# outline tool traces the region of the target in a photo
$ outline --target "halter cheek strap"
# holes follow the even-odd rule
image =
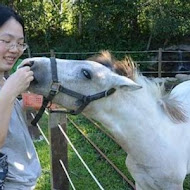
[[[47,97],[43,97],[43,101],[42,105],[40,109],[36,115],[34,119],[31,123],[34,126],[36,126],[37,122],[39,121],[48,105],[48,103],[52,101],[56,94],[60,92],[68,95],[77,99],[76,103],[80,105],[79,106],[77,110],[63,111],[61,109],[61,112],[68,114],[76,115],[82,112],[89,103],[95,100],[102,99],[100,98],[106,97],[112,94],[117,90],[113,88],[112,88],[108,90],[92,95],[87,96],[71,90],[64,87],[59,83],[57,73],[57,63],[55,58],[53,57],[50,58],[51,64],[52,78],[52,82],[51,86],[50,91]],[[57,112],[59,112],[58,110]]]

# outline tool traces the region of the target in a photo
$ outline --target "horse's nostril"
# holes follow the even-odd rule
[[[32,67],[34,63],[34,61],[31,61],[19,67],[20,68],[27,66]]]
[[[30,82],[33,84],[38,84],[38,81],[35,77],[35,75],[33,81]]]
[[[34,61],[30,61],[30,67],[32,67],[34,63]]]
[[[35,66],[34,61],[30,61],[28,65],[29,67],[30,65],[31,70],[34,70]]]

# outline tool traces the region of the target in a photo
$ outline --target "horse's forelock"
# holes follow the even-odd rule
[[[136,66],[135,64],[129,56],[126,56],[124,60],[120,61],[116,60],[113,56],[114,55],[111,55],[109,51],[103,51],[98,55],[96,55],[89,58],[88,60],[94,61],[99,63],[107,67],[114,72],[120,75],[125,76],[133,80],[135,80],[134,79],[136,72]]]
[[[137,68],[135,64],[131,58],[132,57],[126,56],[124,60],[120,61],[117,61],[115,65],[114,64],[116,72],[117,73],[120,75],[125,76],[133,80],[134,80],[137,73]]]
[[[114,71],[114,65],[115,61],[114,57],[109,53],[111,52],[106,51],[102,51],[100,54],[92,56],[93,57],[88,58],[88,60],[94,61],[99,63],[105,66],[111,70]]]

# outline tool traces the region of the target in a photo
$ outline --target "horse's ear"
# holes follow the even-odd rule
[[[142,88],[142,86],[136,83],[132,80],[126,77],[118,75],[116,75],[112,78],[113,80],[113,84],[115,88],[123,88],[127,90],[137,90],[141,88]]]

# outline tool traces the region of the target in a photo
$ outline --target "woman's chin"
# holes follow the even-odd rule
[[[10,65],[6,65],[4,68],[0,68],[1,71],[5,71],[6,72],[11,70],[14,64],[8,64]]]

